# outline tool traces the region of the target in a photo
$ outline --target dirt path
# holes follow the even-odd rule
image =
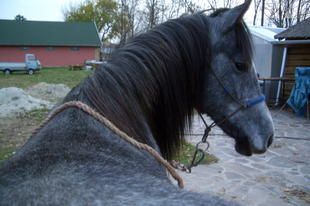
[[[39,110],[41,111],[37,111],[26,113],[17,113],[16,115],[8,117],[0,117],[0,163],[5,159],[6,159],[20,149],[30,137],[32,132],[38,125],[43,117],[48,113],[44,109],[43,111]]]

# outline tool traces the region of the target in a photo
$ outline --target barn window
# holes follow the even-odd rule
[[[81,49],[78,47],[71,47],[71,51],[79,51]]]
[[[30,47],[20,47],[20,50],[23,51],[29,51],[30,49]]]
[[[46,51],[55,51],[55,47],[46,47]]]

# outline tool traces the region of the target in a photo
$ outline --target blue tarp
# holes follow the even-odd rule
[[[287,100],[287,104],[291,106],[295,111],[297,114],[297,116],[304,116],[306,111],[306,105],[308,96],[310,93],[310,67],[297,67],[295,73],[295,83],[291,92],[290,98]]]

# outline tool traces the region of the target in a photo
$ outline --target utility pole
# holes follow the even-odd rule
[[[262,0],[262,13],[261,22],[261,26],[265,25],[264,24],[264,14],[265,4],[265,0]]]
[[[124,9],[124,5],[123,0],[121,0],[122,7],[121,16],[121,40],[123,40],[123,19],[124,13],[123,15]]]

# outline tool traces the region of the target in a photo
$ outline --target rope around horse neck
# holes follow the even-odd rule
[[[70,107],[76,107],[81,109],[85,112],[92,116],[97,120],[103,124],[112,131],[123,139],[137,148],[140,149],[144,150],[148,152],[160,163],[167,168],[167,169],[174,179],[178,182],[178,186],[183,189],[184,187],[183,183],[183,179],[182,179],[171,165],[157,153],[157,151],[151,147],[145,144],[139,142],[134,139],[119,129],[114,125],[107,119],[95,111],[87,105],[81,102],[77,101],[71,101],[65,103],[61,105],[50,113],[50,114],[34,131],[31,136],[33,136],[37,133],[54,117],[59,113],[64,110]]]

